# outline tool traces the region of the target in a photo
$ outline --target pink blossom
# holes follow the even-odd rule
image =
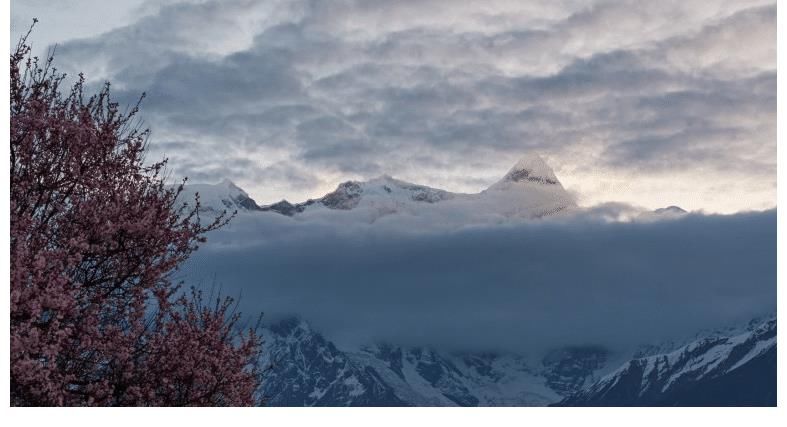
[[[96,95],[85,98],[82,75],[66,96],[59,90],[64,77],[53,70],[51,58],[43,64],[30,56],[25,36],[10,57],[11,237],[11,404],[16,405],[252,405],[260,376],[255,364],[261,344],[253,330],[241,333],[230,300],[219,299],[206,305],[198,291],[178,298],[178,285],[171,280],[171,274],[203,242],[205,233],[227,223],[223,215],[207,226],[201,224],[197,215],[198,205],[191,209],[175,203],[182,186],[172,188],[164,184],[165,160],[148,167],[143,162],[148,132],[134,127],[135,106],[127,115],[110,98],[109,83]]]

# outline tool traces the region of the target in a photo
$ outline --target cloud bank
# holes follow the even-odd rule
[[[143,90],[149,94],[142,111],[153,132],[151,158],[168,155],[176,175],[188,175],[194,183],[233,179],[260,201],[299,200],[323,195],[341,181],[385,174],[454,191],[475,192],[491,184],[524,152],[535,151],[545,156],[568,188],[582,195],[585,206],[607,201],[622,201],[655,208],[671,204],[714,212],[775,208],[776,158],[776,6],[774,1],[683,1],[679,2],[599,1],[488,2],[408,1],[208,0],[142,4],[131,9],[137,19],[117,19],[117,27],[102,34],[60,43],[57,61],[60,68],[73,73],[83,71],[96,83],[109,78],[121,99],[131,103]],[[57,16],[94,20],[93,9],[77,4],[49,17],[57,24]],[[38,0],[14,0],[16,22],[35,9]]]
[[[600,344],[622,351],[640,344],[683,339],[705,328],[716,328],[776,310],[776,211],[725,216],[688,215],[680,219],[625,223],[604,221],[596,211],[568,218],[459,229],[431,231],[401,223],[335,226],[328,222],[300,222],[274,214],[239,216],[228,228],[209,236],[209,243],[199,250],[180,274],[189,283],[217,281],[229,295],[241,296],[241,310],[248,314],[263,311],[270,321],[295,312],[341,345],[350,347],[380,341],[462,350],[543,352],[564,345]]]

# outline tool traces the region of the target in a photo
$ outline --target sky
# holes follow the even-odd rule
[[[57,43],[56,66],[71,75],[82,71],[94,86],[110,79],[116,98],[129,104],[146,91],[141,117],[152,130],[149,158],[169,157],[172,176],[188,176],[192,182],[234,181],[260,203],[319,197],[348,179],[367,179],[383,174],[452,191],[477,192],[498,180],[522,154],[535,152],[546,159],[566,188],[586,207],[606,202],[624,202],[652,209],[669,205],[713,213],[730,213],[776,207],[776,5],[774,1],[487,1],[483,2],[250,0],[182,1],[11,0],[12,42],[25,30],[34,16],[40,20],[31,38],[37,52]]]

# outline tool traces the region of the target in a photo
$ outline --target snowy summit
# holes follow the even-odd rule
[[[239,212],[274,213],[305,220],[314,215],[350,215],[363,222],[374,222],[383,217],[400,214],[435,217],[462,223],[498,221],[502,218],[516,218],[533,219],[556,214],[576,207],[575,201],[563,187],[551,168],[537,154],[522,157],[497,183],[478,193],[457,193],[400,180],[387,175],[364,181],[349,181],[339,184],[335,190],[319,198],[295,204],[285,200],[273,204],[260,206],[244,191],[227,179],[215,185],[203,184],[188,185],[184,194],[184,201],[192,200],[195,193],[200,195],[202,209],[208,211],[238,210]]]

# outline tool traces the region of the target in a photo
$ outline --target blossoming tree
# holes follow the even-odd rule
[[[183,293],[171,275],[205,239],[205,233],[227,223],[223,215],[211,222],[199,221],[199,200],[189,206],[176,201],[183,184],[175,188],[164,184],[164,161],[150,165],[143,163],[148,132],[135,125],[136,107],[125,113],[110,98],[109,83],[95,96],[85,97],[82,75],[66,94],[60,91],[65,78],[52,68],[52,59],[42,62],[32,56],[24,36],[10,57],[10,263],[11,267],[10,296],[11,403],[19,405],[254,405],[259,375],[256,365],[261,344],[253,328],[245,331],[230,299],[204,300],[199,292]]]

